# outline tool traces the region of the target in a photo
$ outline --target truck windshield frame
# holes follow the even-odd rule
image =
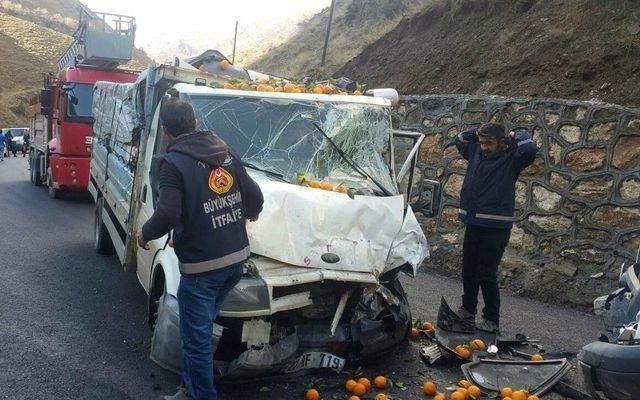
[[[389,107],[372,104],[293,99],[289,98],[272,98],[215,94],[182,94],[195,108],[198,130],[211,130],[222,138],[246,162],[282,175],[286,181],[293,183],[300,172],[308,178],[321,181],[325,180],[337,185],[341,183],[360,190],[364,195],[382,195],[380,188],[369,179],[358,174],[312,124],[317,123],[338,146],[364,170],[378,181],[393,195],[399,194],[392,175],[390,155],[391,137],[391,111]]]
[[[69,89],[65,91],[66,104],[65,119],[70,122],[93,122],[93,114],[92,110],[93,96],[93,84],[75,83]]]

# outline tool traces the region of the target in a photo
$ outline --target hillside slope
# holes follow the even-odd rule
[[[77,24],[77,8],[79,0],[29,0],[13,1],[3,0],[0,5],[0,74],[0,127],[27,125],[25,114],[27,101],[30,96],[36,93],[42,84],[42,74],[57,70],[56,62],[70,44],[72,40],[71,36]],[[126,68],[141,69],[146,67],[151,60],[142,50],[134,49],[134,60],[124,66]]]
[[[433,3],[433,0],[347,0],[349,1],[336,1],[325,67],[320,67],[329,14],[329,7],[311,18],[307,22],[299,24],[296,32],[282,44],[267,51],[265,55],[250,63],[247,67],[276,75],[290,77],[299,77],[305,75],[325,75],[335,70],[357,55],[366,47],[397,26],[402,19],[425,9],[426,5]]]
[[[396,87],[402,94],[443,93],[493,94],[513,96],[533,96],[581,99],[594,99],[630,106],[640,106],[640,6],[638,2],[622,0],[599,1],[591,0],[559,0],[551,2],[540,0],[449,0],[440,2],[419,15],[406,20],[335,72],[334,76],[348,76],[376,87],[387,86]]]

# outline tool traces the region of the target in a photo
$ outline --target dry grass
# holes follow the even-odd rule
[[[306,75],[325,76],[336,70],[361,52],[365,47],[374,42],[396,27],[403,18],[410,17],[428,7],[434,0],[352,0],[343,2],[336,2],[325,66],[320,66],[329,13],[328,7],[308,21],[299,25],[295,34],[285,42],[268,50],[263,56],[248,64],[249,68],[287,77],[300,77]]]

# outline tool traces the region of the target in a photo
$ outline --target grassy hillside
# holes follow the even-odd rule
[[[305,22],[298,25],[296,32],[286,41],[280,45],[268,50],[263,56],[249,64],[249,68],[287,77],[299,77],[305,75],[322,75],[336,70],[353,57],[357,55],[366,47],[394,28],[403,18],[411,16],[424,9],[433,0],[349,0],[345,1],[336,1],[325,67],[320,66],[329,13],[328,7]]]
[[[640,106],[640,2],[628,0],[559,0],[555,1],[535,0],[441,0],[419,15],[406,20],[335,72],[335,76],[345,75],[374,86],[389,86],[397,88],[402,93],[460,93],[593,99],[636,107]]]
[[[42,73],[55,71],[57,61],[72,41],[71,35],[76,26],[78,0],[27,0],[16,2],[2,0],[0,5],[0,76],[0,127],[13,126],[27,124],[25,113],[27,100],[42,87]],[[135,49],[133,61],[123,67],[141,69],[146,67],[151,59],[141,50]]]

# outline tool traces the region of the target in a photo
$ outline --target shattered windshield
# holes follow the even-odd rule
[[[289,99],[201,95],[186,95],[195,108],[199,129],[213,131],[229,144],[241,157],[243,161],[257,167],[283,175],[288,182],[294,182],[298,173],[304,173],[308,179],[325,180],[335,184],[343,183],[347,186],[357,188],[371,193],[380,194],[380,189],[369,179],[364,177],[353,169],[312,123],[317,123],[335,143],[365,171],[384,186],[390,193],[397,194],[387,159],[390,129],[390,109],[376,105],[330,102],[304,101]]]

